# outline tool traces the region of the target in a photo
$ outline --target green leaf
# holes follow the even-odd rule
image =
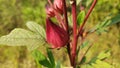
[[[110,24],[110,20],[107,18],[108,19],[104,19],[106,20],[104,21],[98,25],[99,30],[101,28],[102,28],[106,27],[109,22]]]
[[[42,65],[46,67],[51,68],[51,65],[47,58],[39,51],[38,50],[34,50],[32,53],[33,56],[36,61],[37,61]]]
[[[94,28],[90,29],[89,32],[94,32],[95,31],[99,34],[103,33],[101,32],[106,32],[107,31],[106,28],[107,27],[109,26],[120,22],[120,14],[117,15],[113,17],[112,18],[108,17],[101,23],[97,24]]]
[[[85,41],[81,46],[80,48],[82,49],[87,46],[88,46],[89,42],[90,41]]]
[[[78,14],[77,19],[77,23],[79,26],[82,22],[83,23],[85,16],[85,11],[83,10]]]
[[[100,53],[96,56],[91,59],[89,63],[89,64],[96,63],[96,60],[103,60],[109,57],[111,56],[109,55],[111,55],[109,50],[105,50],[107,51],[104,51]]]
[[[112,25],[120,22],[120,14],[119,14],[115,16],[110,19],[110,21],[106,26]]]
[[[39,35],[44,39],[45,39],[46,34],[44,28],[40,25],[34,22],[30,21],[26,23],[26,26],[32,31]]]
[[[53,68],[55,67],[55,62],[54,57],[51,50],[47,48],[47,54],[49,59],[51,63]]]
[[[98,59],[94,62],[96,63],[88,64],[81,65],[81,68],[115,68],[115,67],[108,63],[104,61],[102,61]]]
[[[55,68],[61,68],[61,63],[62,62],[58,61]]]
[[[107,50],[100,53],[100,54],[91,59],[89,63],[86,65],[90,65],[94,68],[113,68],[115,67],[110,64],[104,61],[103,60],[108,57],[110,56],[110,52],[111,51]],[[88,68],[89,68],[89,67],[88,66]]]
[[[68,22],[70,27],[74,26],[73,25],[72,20],[72,15],[68,16]]]
[[[100,53],[97,57],[97,58],[101,60],[107,58],[111,55],[110,52],[111,51],[106,50],[108,51],[104,51]]]
[[[115,68],[115,67],[106,62],[100,60],[96,60],[96,62],[92,64],[92,67],[97,68]]]
[[[92,58],[89,62],[89,64],[95,63],[98,58],[96,56]]]
[[[84,64],[83,66],[82,64],[80,68],[95,68],[93,67],[92,66],[88,64]]]
[[[87,45],[88,47],[89,41],[85,41],[84,43],[83,41],[83,44],[77,48],[76,54],[78,55],[81,49],[85,48]]]
[[[84,56],[79,64],[84,64],[86,61],[86,56]]]
[[[42,37],[30,31],[24,29],[18,28],[15,29],[10,32],[10,34],[0,37],[0,44],[2,45],[15,46],[25,46],[26,45],[30,51],[31,50],[36,49],[36,48],[40,46],[38,45],[42,45],[46,42],[42,39]]]

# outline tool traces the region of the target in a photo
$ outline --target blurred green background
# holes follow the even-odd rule
[[[26,28],[25,25],[26,22],[29,21],[34,21],[44,26],[45,26],[45,19],[46,15],[45,12],[45,5],[47,2],[47,0],[0,0],[0,36],[8,34],[9,32],[15,28]],[[93,46],[90,50],[87,55],[91,57],[99,52],[103,51],[104,50],[110,49],[111,51],[111,57],[106,60],[108,62],[113,65],[117,68],[120,68],[120,31],[120,23],[118,23],[118,24],[110,26],[108,29],[109,30],[106,34],[105,32],[101,35],[97,36],[96,34],[90,35],[90,40],[94,40]],[[28,51],[26,47],[14,47],[4,46],[0,46],[0,68],[35,68],[37,67],[35,62],[31,55],[31,52]],[[88,20],[86,25],[86,29],[90,29],[91,28],[98,23],[102,22],[108,16],[116,16],[114,15],[120,14],[120,0],[98,0],[98,2],[95,8],[91,14]],[[63,65],[67,66],[69,65],[68,57],[62,50],[58,50],[57,52],[55,49],[54,53],[56,60],[59,59],[62,61],[63,61]],[[44,47],[40,45],[39,50],[44,52]],[[92,0],[88,0],[87,4],[86,4],[88,7]],[[85,8],[88,9],[88,8],[89,7]],[[62,57],[64,58],[61,58]]]

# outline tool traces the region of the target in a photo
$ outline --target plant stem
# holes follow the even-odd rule
[[[83,58],[87,53],[92,46],[92,44],[91,44],[86,51],[82,54],[81,54],[79,62],[81,62]]]
[[[91,13],[97,2],[97,0],[94,0],[92,4],[85,17],[84,21],[80,27],[78,33],[78,35],[82,33],[82,30],[88,18]]]
[[[77,67],[76,66],[76,63],[75,58],[76,60],[76,56],[77,42],[77,21],[76,8],[76,0],[71,0],[73,1],[72,4],[72,12],[73,26],[73,38],[72,47],[72,51],[71,55],[72,53],[72,58],[71,59],[73,68]]]
[[[65,23],[64,23],[66,27],[66,29],[68,32],[69,33],[68,27],[68,23],[67,12],[66,4],[65,0],[61,0],[63,1],[63,12],[65,20]]]
[[[48,3],[51,4],[49,5],[53,7],[53,5],[51,1],[52,0],[48,0]]]
[[[64,22],[66,29],[66,30],[68,33],[69,36],[69,32],[68,21],[67,12],[66,1],[64,0],[62,0],[63,4],[63,9],[64,19],[65,21]],[[69,57],[71,65],[72,65],[71,60],[71,52],[70,47],[70,43],[68,43],[67,46],[67,50]],[[69,38],[70,40],[70,35]]]

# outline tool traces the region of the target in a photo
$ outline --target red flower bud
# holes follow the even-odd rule
[[[81,5],[80,8],[81,11],[86,9],[85,8],[85,7]]]
[[[54,6],[55,10],[62,14],[63,12],[63,4],[62,0],[54,0]]]
[[[49,18],[50,17],[54,17],[55,16],[54,9],[48,5],[46,5],[46,12]]]
[[[52,45],[52,48],[59,48],[65,46],[68,42],[69,39],[68,36],[67,32],[62,28],[59,26],[55,24],[48,18],[46,20],[46,39],[48,43]]]

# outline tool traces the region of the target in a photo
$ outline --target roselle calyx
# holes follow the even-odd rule
[[[52,45],[51,48],[60,48],[64,46],[68,43],[69,39],[68,34],[64,29],[59,26],[55,24],[48,18],[46,20],[46,39],[48,43]]]
[[[46,5],[46,12],[48,17],[54,17],[55,15],[54,10],[50,5]]]
[[[54,0],[54,6],[55,10],[59,12],[61,14],[63,14],[63,4],[62,0]]]

